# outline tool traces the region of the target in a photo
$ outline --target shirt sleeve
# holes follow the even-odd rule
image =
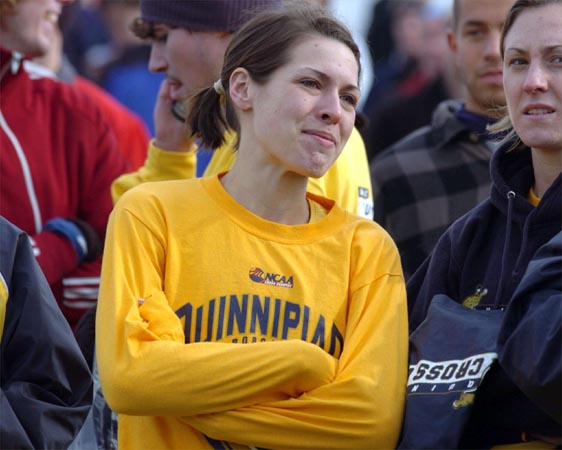
[[[78,263],[78,256],[71,242],[65,237],[51,231],[43,231],[31,236],[33,247],[37,260],[43,271],[49,284],[51,285],[61,280],[64,276],[77,267]]]
[[[128,163],[120,151],[114,132],[97,108],[87,96],[81,97],[84,104],[84,115],[78,114],[80,120],[75,120],[65,136],[66,157],[65,162],[69,165],[62,170],[65,175],[60,183],[69,189],[68,196],[57,200],[60,204],[56,210],[65,212],[63,218],[76,218],[88,223],[103,244],[109,215],[113,207],[110,191],[111,184],[119,176],[128,170]],[[55,233],[44,230],[32,236],[34,248],[38,262],[54,292],[67,319],[73,326],[86,309],[94,304],[97,297],[101,263],[101,257],[94,262],[79,262],[77,254],[69,240]],[[49,198],[44,205],[51,204],[53,200]],[[80,105],[74,113],[82,110]],[[44,217],[46,222],[50,217]]]
[[[101,289],[96,321],[96,346],[100,378],[104,394],[111,408],[117,412],[133,415],[161,415],[188,416],[230,410],[258,403],[269,402],[294,397],[333,380],[338,361],[317,346],[299,340],[267,342],[246,345],[204,342],[185,344],[181,322],[170,306],[163,291],[165,246],[160,238],[120,203],[110,219],[103,264]],[[139,298],[146,299],[139,307]]]
[[[152,139],[149,144],[148,153],[147,158],[143,166],[136,171],[122,175],[114,181],[111,187],[111,193],[114,204],[128,190],[142,183],[152,181],[159,181],[185,179],[194,178],[196,174],[197,157],[195,151],[187,152],[176,152],[163,150],[157,147]]]
[[[463,272],[458,266],[452,252],[451,233],[449,229],[438,241],[432,253],[416,271],[408,281],[407,289],[410,332],[413,332],[424,320],[432,300],[435,294],[445,294],[457,300],[458,296],[458,280],[459,274]]]
[[[562,255],[562,233],[559,234],[539,250],[531,262],[506,311],[498,339],[498,359],[503,369],[524,393],[530,399],[560,424],[561,421],[562,375],[561,329],[562,323],[561,311],[562,297],[561,283]]]
[[[366,265],[371,268],[390,265],[393,270],[354,291],[351,298],[345,345],[339,361],[337,373],[333,380],[298,397],[279,401],[259,404],[211,415],[198,416],[184,419],[191,425],[211,438],[253,446],[269,448],[395,448],[400,430],[404,406],[407,371],[407,353],[408,349],[406,304],[404,282],[401,274],[397,251],[392,246],[391,256],[375,257]]]

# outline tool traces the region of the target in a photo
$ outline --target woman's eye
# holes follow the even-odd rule
[[[311,88],[317,88],[319,87],[319,83],[317,81],[309,79],[305,79],[300,82],[306,87]]]
[[[351,95],[342,95],[341,98],[343,101],[349,104],[355,108],[357,105],[357,100],[355,96]]]
[[[526,60],[525,60],[521,58],[513,58],[509,60],[509,65],[512,66],[521,66],[526,64]]]
[[[552,58],[551,61],[556,64],[562,64],[562,55],[557,55]]]

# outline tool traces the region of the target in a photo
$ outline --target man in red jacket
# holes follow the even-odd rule
[[[56,29],[62,5],[70,0],[0,0],[0,145],[1,151],[0,176],[0,214],[30,235],[36,257],[65,316],[71,325],[75,325],[83,312],[96,303],[101,261],[100,257],[107,219],[111,209],[110,185],[113,180],[128,169],[126,161],[118,150],[114,134],[95,104],[87,97],[71,86],[40,75],[27,68],[25,58],[42,55],[47,51]]]

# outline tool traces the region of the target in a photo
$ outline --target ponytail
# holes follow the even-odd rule
[[[229,127],[225,117],[222,102],[226,98],[224,92],[220,93],[212,86],[211,87],[201,90],[190,99],[190,112],[187,118],[187,123],[191,130],[192,136],[197,136],[201,141],[201,146],[210,149],[217,149],[225,143],[224,134]]]

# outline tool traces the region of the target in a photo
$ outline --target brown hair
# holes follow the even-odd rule
[[[360,52],[349,31],[346,27],[323,10],[305,6],[298,7],[294,6],[283,10],[272,10],[259,13],[244,25],[234,36],[226,52],[220,79],[223,88],[220,94],[212,86],[199,92],[191,100],[191,110],[187,121],[193,135],[198,135],[204,147],[215,149],[224,144],[224,134],[227,129],[234,130],[240,136],[240,128],[236,113],[228,94],[230,76],[235,69],[241,67],[246,69],[254,81],[260,84],[266,83],[274,72],[289,61],[291,49],[307,37],[318,35],[336,40],[346,45],[354,54],[360,71]]]
[[[0,14],[8,13],[13,11],[16,4],[18,0],[0,0]]]
[[[508,33],[517,19],[523,11],[532,8],[538,8],[550,4],[562,4],[562,0],[516,0],[510,9],[506,17],[500,38],[500,53],[503,61],[505,49],[505,40]],[[510,149],[517,147],[522,143],[516,132],[509,116],[507,106],[497,109],[498,113],[502,118],[495,123],[489,126],[488,130],[495,133],[505,133],[505,136],[502,138],[501,143],[512,142]]]

